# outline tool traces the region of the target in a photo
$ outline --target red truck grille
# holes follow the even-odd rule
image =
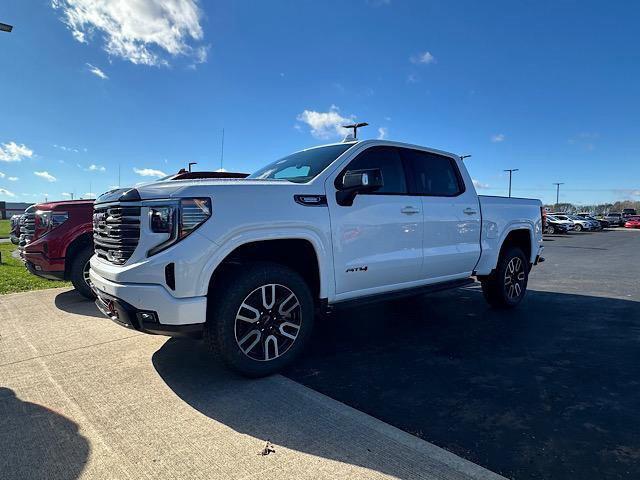
[[[130,258],[138,245],[140,234],[140,207],[134,206],[123,206],[119,205],[102,207],[97,204],[94,208],[93,222],[94,242],[95,252],[97,256],[117,265],[122,265]]]

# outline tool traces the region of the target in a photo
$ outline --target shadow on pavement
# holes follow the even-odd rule
[[[41,479],[66,479],[71,480],[79,477],[85,467],[90,451],[89,441],[78,432],[78,425],[69,419],[43,406],[20,400],[11,389],[0,387],[0,476],[3,480],[24,479],[34,480]]]
[[[627,478],[640,470],[640,415],[640,302],[577,295],[529,291],[522,305],[514,311],[498,311],[488,308],[477,287],[353,310],[342,310],[318,327],[306,355],[286,375],[309,387],[510,478],[575,478],[586,479]]]
[[[104,319],[105,317],[99,311],[94,302],[85,298],[74,290],[70,290],[61,293],[56,296],[54,302],[57,308],[68,313],[80,315],[92,316],[97,318]]]
[[[276,450],[281,447],[307,453],[311,455],[386,473],[398,478],[415,478],[415,470],[428,471],[430,458],[412,459],[413,464],[404,464],[401,459],[385,464],[377,457],[376,452],[362,447],[362,439],[350,434],[349,427],[336,428],[330,411],[321,410],[317,415],[320,406],[305,404],[306,398],[288,389],[283,390],[273,384],[272,378],[249,380],[232,373],[216,362],[206,348],[204,342],[197,342],[187,339],[172,338],[153,354],[152,362],[157,372],[171,389],[185,402],[203,414],[241,433],[274,445]],[[378,447],[381,451],[387,450],[383,444]]]

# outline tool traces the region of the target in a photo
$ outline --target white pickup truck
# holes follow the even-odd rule
[[[90,277],[100,310],[112,320],[139,331],[158,334],[204,336],[213,351],[232,368],[250,377],[272,374],[291,362],[308,342],[315,319],[332,306],[348,302],[364,302],[461,286],[479,279],[487,301],[494,307],[514,307],[524,298],[530,268],[541,260],[542,244],[541,202],[537,200],[478,196],[460,156],[419,146],[380,140],[345,141],[303,150],[271,163],[245,179],[169,181],[107,192],[96,200],[94,218],[95,255],[91,259]]]

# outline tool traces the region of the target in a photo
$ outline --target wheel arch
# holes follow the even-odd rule
[[[280,234],[266,236],[250,235],[237,239],[221,248],[206,266],[202,274],[204,278],[201,284],[206,286],[205,296],[216,287],[218,282],[229,270],[241,267],[243,262],[260,261],[272,261],[289,267],[298,272],[307,282],[316,301],[327,298],[331,293],[331,277],[332,271],[328,270],[330,252],[324,247],[320,239],[312,232],[305,232],[289,233],[281,232]]]
[[[89,245],[93,245],[93,236],[92,231],[83,233],[74,239],[68,246],[65,253],[65,279],[68,279],[70,274],[70,269],[76,254]]]
[[[537,253],[534,251],[535,239],[534,226],[526,222],[520,222],[512,224],[505,228],[498,240],[483,238],[483,252],[480,260],[475,270],[476,275],[481,276],[489,275],[497,266],[501,253],[509,246],[515,245],[522,248],[530,264],[535,261],[534,255]]]

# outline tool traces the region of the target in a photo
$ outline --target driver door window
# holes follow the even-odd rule
[[[340,179],[348,170],[376,169],[381,169],[384,186],[373,194],[381,194],[404,195],[408,194],[407,183],[402,161],[399,153],[397,149],[390,147],[373,147],[366,150],[355,158],[342,173]]]

